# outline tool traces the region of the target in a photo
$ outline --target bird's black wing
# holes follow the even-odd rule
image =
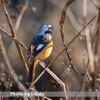
[[[28,51],[28,55],[27,60],[30,61],[34,59],[47,45],[49,43],[49,39],[47,35],[43,35],[45,36],[39,36],[33,37],[33,38],[29,47]],[[34,49],[32,50],[31,51],[32,45]]]

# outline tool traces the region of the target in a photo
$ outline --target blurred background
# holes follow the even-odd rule
[[[28,3],[28,7],[25,12],[20,23],[20,25],[17,31],[16,32],[17,39],[21,41],[28,47],[30,43],[32,38],[42,24],[50,24],[56,28],[53,32],[53,37],[54,45],[52,53],[48,59],[44,60],[44,61],[47,65],[57,56],[60,51],[64,48],[63,45],[60,33],[60,28],[59,23],[61,16],[62,9],[63,9],[65,5],[68,0],[29,0]],[[64,28],[65,37],[64,38],[67,45],[80,30],[81,30],[85,23],[87,23],[96,13],[98,11],[91,0],[86,0],[88,1],[86,22],[84,22],[83,13],[83,0],[76,0],[76,1],[72,3],[68,9],[66,19],[65,21]],[[63,52],[60,57],[56,60],[50,68],[65,84],[69,86],[69,91],[80,91],[82,86],[83,76],[81,76],[77,74],[71,69],[70,68],[70,64],[66,54],[66,52]],[[87,48],[85,40],[84,35],[80,35],[70,46],[69,48],[69,52],[72,59],[73,64],[77,69],[80,73],[84,73],[85,69],[84,62],[87,63]],[[21,82],[25,85],[27,81],[27,77],[22,63],[15,45],[13,41],[4,35],[2,34],[4,44],[6,48],[8,56],[12,66],[19,78]],[[35,85],[37,90],[40,91],[59,91],[63,90],[61,86],[46,72],[45,73],[39,80]],[[13,25],[14,30],[15,28],[17,19],[25,3],[25,0],[4,0],[10,17]],[[6,65],[3,57],[1,51],[0,52],[0,90],[6,91],[4,90],[14,83],[14,81],[12,80]],[[10,32],[6,19],[2,10],[0,6],[0,26],[8,32],[10,33]],[[93,22],[90,28],[91,39],[93,38],[95,30],[97,19],[97,17]],[[37,78],[39,74],[44,70],[41,66],[37,65],[36,70],[36,74],[35,79]],[[23,52],[25,58],[27,63],[27,52],[22,48],[21,48]]]

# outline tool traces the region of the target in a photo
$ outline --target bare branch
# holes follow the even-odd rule
[[[89,67],[89,59],[87,65],[86,70],[84,76],[83,82],[82,86],[81,91],[84,91],[87,78]]]
[[[63,48],[65,49],[62,49],[58,55],[54,58],[46,68],[51,66],[55,61],[66,49],[67,48],[71,45],[71,44],[81,33],[81,31],[82,33],[84,29],[89,26],[89,25],[98,15],[98,13],[88,22],[78,34],[72,39],[66,47]],[[43,77],[42,76],[45,72],[45,68],[44,70],[33,83],[34,84],[41,78],[39,77]]]
[[[62,41],[64,42],[64,34],[63,30],[65,18],[66,16],[66,12],[68,8],[68,7],[71,3],[75,1],[76,0],[69,0],[66,4],[63,10],[61,15],[61,19],[59,25],[60,23],[60,28]]]
[[[4,58],[10,73],[14,80],[18,85],[19,89],[23,91],[27,91],[25,87],[22,85],[17,76],[11,65],[8,57],[3,43],[2,38],[0,33],[0,47]],[[29,100],[26,98],[25,96],[25,100]]]
[[[66,45],[64,41],[64,32],[63,31],[64,23],[66,15],[65,14],[67,10],[69,5],[74,1],[76,0],[69,0],[66,4],[63,10],[61,15],[60,26],[61,36],[63,43],[64,47],[66,47]],[[69,53],[67,47],[66,49],[66,53],[70,62],[71,66],[76,73],[80,75],[84,75],[80,73],[79,73],[73,64]]]
[[[84,76],[83,83],[81,91],[84,91],[87,78],[89,67],[90,65],[92,72],[94,69],[94,61],[92,47],[90,37],[89,31],[89,27],[88,26],[85,30],[85,36],[88,50],[88,57],[89,59],[87,65],[86,71]],[[87,10],[87,0],[83,0],[83,12],[84,24],[86,24]],[[84,99],[82,98],[81,98],[82,100]]]
[[[14,32],[10,18],[7,11],[3,2],[3,0],[0,0],[0,3],[6,18],[11,32],[13,37],[16,38],[15,32]],[[23,55],[21,50],[18,44],[18,43],[15,42],[18,52],[20,56],[22,62],[24,66],[24,68],[26,72],[26,73],[28,77],[28,72],[29,72],[28,68]]]
[[[69,0],[66,4],[62,11],[60,22],[60,30],[62,41],[65,48],[66,46],[66,44],[64,40],[64,34],[63,30],[65,18],[66,17],[65,14],[66,13],[68,8],[71,3],[74,3],[72,2],[76,0]],[[66,53],[69,60],[72,68],[77,74],[81,75],[81,73],[79,73],[75,67],[72,62],[72,60],[69,53],[67,47],[66,49]]]
[[[71,44],[82,32],[82,30],[83,32],[85,28],[91,24],[93,20],[97,17],[99,13],[97,13],[88,23],[84,26],[80,32],[78,32],[78,33],[69,43],[65,48],[64,46],[64,50],[63,48],[58,55],[54,58],[48,66],[49,67],[53,64],[56,59],[64,52],[66,48],[68,48]],[[7,32],[5,31],[4,30],[0,28],[0,31],[5,34],[8,34],[4,32]],[[22,45],[24,44],[21,44],[21,42],[18,44],[21,45],[23,47]],[[24,47],[24,48],[28,49],[25,47]],[[13,39],[15,40],[14,37]],[[9,35],[8,37],[10,37]],[[17,42],[17,41],[16,40],[16,42]]]
[[[21,42],[18,40],[17,39],[17,38],[11,36],[10,34],[0,27],[0,33],[4,34],[8,37],[13,40],[21,46],[26,50],[28,50],[26,46]]]
[[[24,14],[28,7],[29,1],[30,0],[25,0],[25,4],[22,9],[17,19],[15,27],[15,32],[17,32],[19,28],[21,20]]]
[[[99,11],[98,24],[98,26],[96,27],[98,27],[96,35],[98,35],[96,37],[95,48],[94,52],[95,56],[95,60],[94,58],[95,64],[95,68],[93,74],[92,88],[93,91],[97,90],[95,88],[95,84],[96,78],[98,74],[99,68],[99,59],[98,54],[99,56],[99,52],[100,38],[100,11]]]
[[[82,86],[81,91],[84,91],[87,78],[87,76],[89,68],[89,61],[88,59],[86,70],[84,77]],[[95,35],[93,40],[92,43],[92,49],[94,49],[94,45],[97,37],[99,26],[99,24],[96,29]],[[99,18],[99,17],[98,16],[98,18]]]
[[[15,41],[19,44],[25,48],[26,51],[28,49],[23,45],[22,44],[22,43],[18,41],[18,40],[11,36],[10,35],[10,34],[6,32],[6,31],[1,28],[0,27],[0,32],[3,33],[10,38]],[[58,82],[59,80],[60,79],[56,77],[58,76],[53,75],[52,72],[51,73],[57,80]],[[64,91],[66,91],[65,86],[62,84],[63,83],[58,83],[62,86],[63,85],[64,89]],[[32,85],[33,88],[33,84],[34,84],[39,80],[36,79]],[[41,62],[39,61],[39,63],[43,63]],[[50,71],[49,70],[49,72],[50,72]]]
[[[50,69],[45,66],[44,62],[42,62],[42,61],[38,59],[39,64],[52,76],[60,85],[63,89],[66,95],[66,88],[64,83],[53,73]],[[33,82],[30,87],[34,87],[32,86],[39,80],[35,79],[37,80]],[[68,100],[68,98],[65,94],[66,98],[66,100]],[[69,90],[68,88],[67,90]]]
[[[67,9],[66,16],[68,16],[68,18],[73,26],[76,30],[78,32],[82,29],[82,25],[78,23],[77,19],[76,18],[70,8],[70,7]],[[48,1],[62,9],[64,8],[62,7],[66,4],[62,1],[60,0],[48,0]],[[60,5],[59,6],[59,4],[60,4]],[[81,34],[82,34],[82,33],[81,32]]]

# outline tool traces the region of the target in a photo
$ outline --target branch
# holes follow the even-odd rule
[[[95,84],[96,78],[98,74],[99,68],[99,56],[98,58],[99,54],[99,50],[100,40],[100,11],[99,9],[99,13],[98,22],[97,31],[96,36],[97,34],[96,38],[95,47],[94,53],[96,58],[95,59],[95,68],[93,74],[92,86],[92,90],[95,91]]]
[[[82,29],[82,25],[79,24],[76,18],[72,12],[70,8],[68,8],[66,14],[67,17],[68,15],[68,18],[70,21],[72,25],[76,30],[78,32]],[[47,0],[50,2],[62,9],[64,8],[62,7],[66,4],[62,1],[60,0]],[[58,4],[58,2],[59,2],[59,3]],[[60,4],[60,5],[59,6],[59,4]]]
[[[23,49],[27,50],[27,47],[25,47],[26,46],[19,41],[13,37],[11,35],[1,28],[0,27],[0,32],[4,34],[19,44],[23,47],[25,48]],[[52,71],[51,73],[57,80],[57,81],[61,82],[59,80],[59,78],[57,78],[57,76],[52,74]],[[32,88],[33,86],[38,80],[37,78],[32,85]],[[62,87],[64,87],[62,83],[59,83]],[[43,63],[41,62],[39,61],[39,63]],[[65,92],[65,87],[64,90]],[[50,71],[49,70],[49,72],[50,72]]]
[[[27,51],[28,50],[26,46],[21,42],[14,37],[13,38],[10,34],[0,27],[0,33],[4,34],[8,37],[13,40],[21,46]],[[45,99],[50,100],[51,100],[51,99],[44,96]],[[21,96],[20,100],[23,98]],[[36,92],[35,88],[34,89]],[[32,86],[33,88],[33,85]]]
[[[85,30],[85,37],[87,42],[85,43],[87,43],[88,53],[88,57],[89,59],[87,65],[86,71],[84,77],[81,91],[84,92],[85,88],[85,86],[87,78],[89,67],[90,66],[92,74],[94,73],[95,69],[94,59],[93,54],[94,43],[96,38],[96,36],[95,36],[93,42],[92,40],[92,44],[90,40],[89,28],[87,27]],[[84,0],[83,3],[83,15],[84,21],[86,24],[87,10],[87,0]],[[95,81],[93,85],[93,80],[92,78],[92,84],[94,88],[95,85]],[[94,97],[92,97],[91,100],[94,100]],[[81,100],[83,100],[85,99],[81,97]],[[97,33],[96,31],[95,35],[97,34]],[[92,88],[92,89],[93,89],[93,88]]]
[[[66,4],[63,10],[61,15],[61,19],[59,25],[60,23],[60,28],[62,40],[64,43],[64,34],[63,30],[65,18],[66,16],[66,12],[68,7],[71,3],[75,1],[76,0],[69,0]]]
[[[53,64],[58,57],[63,53],[65,49],[69,47],[73,41],[77,38],[86,27],[98,16],[98,12],[84,27],[83,28],[71,41],[58,55],[54,58],[48,66],[49,67]],[[13,40],[14,40],[20,45],[25,48],[26,48],[25,50],[26,50],[28,49],[27,48],[21,45],[24,45],[20,42],[19,44],[18,40],[13,37],[12,38],[9,34],[8,36],[9,33],[8,33],[2,29],[0,28],[1,33],[4,33],[5,34]],[[39,78],[45,73],[45,69],[38,77],[36,81],[40,79]],[[34,83],[35,85],[35,80]]]
[[[4,34],[8,37],[13,40],[21,46],[26,50],[29,50],[27,48],[23,43],[18,40],[17,39],[17,38],[11,36],[10,34],[0,27],[0,33],[3,34]]]
[[[30,0],[25,0],[25,4],[22,9],[17,19],[15,27],[15,32],[17,32],[19,28],[21,20],[24,14],[28,7],[29,1]]]
[[[14,32],[12,24],[9,16],[7,11],[3,2],[3,0],[0,0],[0,3],[6,18],[10,29],[11,33],[14,38],[16,38],[15,32]],[[17,48],[19,54],[22,62],[24,66],[24,68],[26,72],[26,73],[28,77],[28,72],[29,72],[28,68],[23,55],[18,43],[15,42],[15,44]]]
[[[74,2],[76,0],[69,0],[66,4],[62,11],[60,22],[60,31],[63,44],[64,47],[66,47],[66,45],[64,39],[64,31],[63,30],[65,18],[66,17],[65,14],[66,13],[68,8],[70,4]],[[74,65],[73,66],[72,60],[69,53],[67,47],[66,49],[66,53],[69,60],[72,68],[77,74],[82,75],[84,75],[79,72],[77,70]]]
[[[62,88],[63,88],[64,92],[66,95],[66,88],[64,83],[53,73],[50,69],[45,66],[44,62],[42,62],[42,61],[38,59],[38,63],[46,70],[43,71],[46,71],[59,83]],[[32,88],[34,84],[39,80],[37,79],[31,84],[30,88]],[[68,97],[65,95],[66,97],[66,100],[68,100]],[[68,88],[67,90],[69,90]]]
[[[64,50],[63,48],[59,53],[51,62],[48,66],[49,67],[53,64],[58,57],[64,52],[66,48],[68,48],[75,39],[83,32],[85,28],[89,26],[92,22],[98,15],[100,13],[97,13],[88,23],[84,26],[80,32],[78,32],[78,33],[69,43],[65,48],[64,46]],[[27,51],[27,47],[24,47],[22,43],[21,42],[19,43],[17,39],[13,37],[11,39],[16,41],[19,45],[25,48],[26,48],[25,51],[26,49]],[[12,37],[7,35],[8,34],[10,33],[8,33],[4,30],[0,28],[1,33],[3,33],[8,36],[8,37]]]
[[[87,76],[89,68],[89,61],[88,59],[86,70],[84,77],[82,86],[81,91],[83,92],[84,91],[87,78]],[[94,45],[97,37],[99,26],[98,24],[97,27],[94,38],[92,42],[92,49],[94,49]],[[99,18],[99,17],[98,16],[98,18]]]
[[[98,13],[85,25],[82,29],[72,40],[67,46],[64,44],[64,45],[65,47],[59,54],[58,57],[57,56],[55,59],[56,61],[56,58],[58,58],[62,53],[62,51],[63,53],[65,49],[69,47],[72,42],[82,33],[82,30],[83,32],[85,28],[86,29],[89,25],[98,15]],[[80,74],[79,72],[77,72],[77,70],[73,68],[75,68],[72,63],[71,65],[75,72],[76,72],[81,75],[82,75],[84,74]],[[60,22],[61,30],[62,33],[63,31],[63,27],[62,26],[64,22]],[[69,56],[70,64],[72,61],[70,59],[71,59],[70,56]],[[62,36],[62,38],[63,44],[64,42],[64,40]],[[70,54],[66,54],[68,55]]]
[[[62,49],[58,55],[52,60],[46,68],[48,67],[49,68],[55,61],[66,49],[67,48],[68,48],[75,39],[82,33],[85,28],[89,26],[89,25],[98,15],[98,13],[87,23],[77,35],[72,39],[66,47],[63,48],[65,49]],[[45,72],[45,68],[44,70],[33,83],[34,85],[36,83]]]
[[[27,91],[25,87],[22,85],[17,76],[11,65],[7,54],[3,43],[1,35],[0,36],[0,47],[4,58],[10,73],[14,80],[18,85],[19,89],[26,92]],[[25,100],[28,100],[26,97]]]

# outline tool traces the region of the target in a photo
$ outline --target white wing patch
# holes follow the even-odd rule
[[[45,45],[43,44],[39,44],[36,50],[38,51],[40,49]]]

